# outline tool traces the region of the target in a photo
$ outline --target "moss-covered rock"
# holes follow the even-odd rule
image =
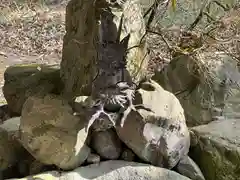
[[[207,180],[235,180],[239,179],[240,173],[240,145],[239,147],[240,141],[240,123],[239,119],[232,120],[228,120],[211,122],[211,123],[207,125],[202,125],[197,127],[191,128],[195,136],[194,138],[199,143],[191,148],[190,154],[195,161],[200,167],[204,175]]]
[[[60,77],[60,71],[58,66],[52,66],[36,64],[24,64],[22,65],[17,65],[11,66],[7,68],[4,74],[4,78],[5,82],[3,88],[3,92],[7,102],[10,110],[14,113],[21,114],[22,107],[25,101],[29,96],[37,94],[43,94],[52,93],[59,94],[61,91],[62,85]]]
[[[88,120],[84,117],[73,116],[74,112],[68,102],[60,96],[56,95],[49,94],[42,97],[38,96],[33,96],[28,98],[24,104],[23,107],[20,125],[20,140],[22,145],[33,155],[35,159],[46,165],[55,165],[64,170],[69,170],[77,167],[81,165],[87,158],[90,152],[90,148],[85,144],[88,136],[88,134],[85,130],[85,126]]]

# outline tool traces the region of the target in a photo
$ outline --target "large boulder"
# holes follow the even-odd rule
[[[8,105],[7,104],[4,104],[0,105],[0,121],[1,123],[8,119],[10,119],[13,115],[10,111]]]
[[[178,99],[171,93],[165,90],[155,82],[151,80],[150,82],[143,83],[137,91],[134,104],[142,106],[136,107],[136,111],[131,111],[125,121],[123,127],[117,126],[116,129],[119,138],[143,160],[157,166],[168,168],[174,167],[182,157],[187,155],[190,144],[189,132],[185,122],[184,111]]]
[[[73,111],[70,105],[64,100],[62,98],[55,95],[47,95],[45,96],[33,96],[28,98],[25,103],[23,107],[21,119],[20,130],[20,140],[23,145],[36,159],[45,164],[53,164],[63,169],[72,169],[77,167],[83,163],[87,158],[90,152],[90,149],[85,143],[88,135],[85,131],[86,119],[78,117],[73,115]]]
[[[21,117],[14,117],[4,121],[0,126],[1,131],[0,131],[2,134],[0,140],[1,138],[1,143],[9,143],[7,144],[2,144],[0,150],[1,155],[2,159],[1,160],[0,169],[3,170],[3,179],[15,177],[19,177],[26,176],[30,174],[34,174],[42,172],[42,170],[46,169],[47,166],[35,160],[33,156],[23,147],[19,141],[19,133],[20,121]],[[6,168],[2,168],[4,164]]]
[[[180,101],[185,111],[186,121],[189,126],[199,125],[208,123],[213,120],[223,119],[225,117],[230,118],[239,117],[239,111],[240,75],[237,61],[235,57],[239,52],[238,38],[240,25],[239,8],[236,6],[240,0],[228,1],[222,0],[220,4],[224,5],[220,8],[219,2],[211,1],[207,2],[204,12],[207,12],[223,24],[212,30],[213,21],[206,21],[204,16],[197,26],[195,33],[183,31],[178,33],[170,33],[170,31],[166,31],[165,36],[168,36],[170,42],[174,38],[174,44],[177,44],[181,52],[175,53],[169,65],[165,67],[162,71],[157,71],[153,78],[156,81],[165,89],[175,94]],[[179,5],[177,9],[176,15],[170,23],[171,27],[173,23],[177,25],[189,26],[194,21],[189,19],[195,19],[200,10],[199,6],[205,2],[198,1],[188,6],[184,6],[186,2],[178,1]],[[207,35],[203,33],[196,33],[200,27],[200,32],[209,32],[211,28],[211,38]],[[166,21],[161,21],[161,23],[164,27]],[[182,7],[188,11],[181,11]],[[228,7],[224,10],[223,6]],[[236,7],[231,9],[234,5]],[[164,56],[163,59],[168,57]]]
[[[175,58],[161,71],[156,73],[152,78],[160,84],[164,89],[176,94],[176,95],[184,109],[188,126],[194,126],[203,124],[226,117],[235,117],[239,116],[239,106],[240,98],[239,100],[240,88],[240,74],[237,65],[237,61],[226,55],[209,51],[210,52],[204,52],[199,55],[201,59],[194,60],[194,58],[187,55],[179,56]],[[197,63],[202,63],[201,68],[204,69],[196,74],[196,67],[199,67]]]
[[[62,179],[66,179],[89,180],[121,180],[119,179],[130,180],[136,179],[139,180],[161,180],[165,179],[170,180],[190,180],[190,179],[181,175],[176,172],[146,164],[132,162],[111,160],[113,161],[106,161],[99,164],[95,164],[83,167],[78,168],[73,171],[65,173],[52,172],[48,172],[20,179],[18,180],[26,180],[31,178],[50,179],[55,180]]]
[[[3,88],[3,93],[8,105],[9,110],[10,110],[14,113],[21,114],[22,107],[24,103],[29,96],[37,94],[58,93],[61,91],[61,83],[59,66],[52,66],[36,64],[24,64],[18,65],[11,66],[7,68],[4,74],[4,78],[5,82]]]
[[[240,119],[228,119],[226,120],[221,120],[212,122],[207,125],[203,125],[195,127],[191,129],[193,133],[192,139],[194,139],[195,143],[191,149],[190,154],[191,156],[200,167],[204,175],[207,180],[234,180],[239,179],[240,173],[239,169],[240,145],[239,147],[240,141]]]

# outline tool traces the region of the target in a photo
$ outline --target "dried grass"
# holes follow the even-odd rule
[[[65,17],[65,8],[66,2],[62,2],[62,4],[50,5],[46,5],[46,2],[42,1],[35,2],[29,1],[12,0],[10,1],[3,1],[0,7],[0,43],[2,48],[1,52],[5,49],[11,49],[14,53],[28,55],[48,55],[53,53],[61,55],[62,45],[62,41],[65,31],[64,23]]]

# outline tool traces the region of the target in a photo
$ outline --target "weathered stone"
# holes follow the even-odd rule
[[[180,173],[180,174],[185,176],[191,178],[191,180],[205,180],[205,179],[200,169],[196,163],[188,156],[186,156],[182,158],[181,159],[177,165],[176,168],[178,173]]]
[[[63,81],[64,85],[64,94],[66,98],[70,99],[75,96],[91,93],[91,82],[95,75],[95,66],[97,55],[97,51],[96,47],[98,36],[98,30],[96,9],[93,5],[96,0],[83,1],[85,0],[71,0],[68,4],[66,10],[66,33],[64,37],[63,44],[63,48],[61,66],[61,77]]]
[[[125,161],[134,161],[136,157],[136,156],[133,152],[133,151],[127,148],[125,148],[122,153],[121,155],[121,159]]]
[[[240,101],[238,97],[240,93],[240,74],[237,68],[237,61],[236,61],[225,55],[217,54],[214,52],[204,52],[200,55],[202,60],[199,59],[199,63],[203,63],[202,68],[203,66],[205,72],[196,73],[196,60],[188,56],[180,56],[171,61],[171,63],[162,71],[155,74],[152,78],[156,81],[165,89],[177,95],[176,95],[180,101],[185,111],[186,120],[189,126],[193,126],[207,123],[213,120],[217,120],[226,117],[234,118],[239,116],[239,103]]]
[[[15,117],[5,121],[4,123],[0,125],[0,171],[5,170],[17,164],[18,161],[20,160],[23,153],[24,149],[19,143],[16,138],[17,136],[20,123],[20,119],[19,117]]]
[[[50,179],[54,180],[65,179],[89,180],[93,179],[96,180],[118,180],[122,179],[127,180],[157,180],[161,179],[174,180],[190,180],[190,179],[179,174],[173,171],[172,171],[158,167],[153,166],[146,164],[132,162],[122,161],[118,161],[106,161],[99,164],[94,164],[87,166],[78,168],[73,171],[65,173],[59,173],[55,171],[45,173],[36,175],[29,177],[23,178],[17,180],[26,180],[31,178]]]
[[[1,128],[0,129],[0,169],[1,171],[7,169],[7,168],[12,166],[17,163],[19,155],[19,149],[21,149],[18,142],[16,140],[15,141],[13,137],[9,136],[8,132]]]
[[[25,164],[26,159],[28,159],[29,155],[29,154],[21,145],[18,140],[20,121],[20,117],[16,117],[5,120],[0,126],[1,138],[1,140],[0,144],[1,144],[0,152],[1,160],[0,167],[2,174],[2,179],[11,178],[13,177],[24,176],[28,175],[28,171]],[[18,165],[21,164],[21,166]]]
[[[105,159],[109,159],[111,160],[118,159],[118,158],[121,154],[122,149],[121,142],[115,132],[111,129],[110,129],[106,131],[102,131],[94,132],[91,136],[91,146],[100,156],[101,157]]]
[[[198,142],[198,144],[192,147],[190,155],[197,163],[202,171],[204,175],[207,180],[234,180],[239,179],[240,173],[239,169],[240,145],[240,123],[239,119],[228,119],[226,120],[216,121],[212,122],[207,125],[203,125],[192,128]]]
[[[115,16],[113,20],[115,24],[115,27],[119,27],[119,23],[123,14],[122,25],[122,29],[120,37],[122,39],[128,35],[129,34],[130,34],[130,38],[128,44],[128,53],[126,58],[127,64],[127,69],[129,72],[132,78],[135,82],[138,82],[142,77],[146,75],[146,72],[149,59],[147,49],[147,44],[145,38],[142,38],[146,31],[145,26],[145,22],[143,18],[142,9],[139,0],[126,0],[122,5],[122,7],[118,9],[114,8],[111,9],[113,14]]]
[[[42,173],[47,170],[51,169],[49,166],[44,164],[37,160],[32,161],[29,165],[29,174],[27,175],[32,175]]]
[[[88,164],[92,164],[99,163],[101,159],[99,155],[92,153],[88,156],[88,157],[86,161]]]
[[[23,145],[36,159],[45,164],[53,164],[63,169],[72,169],[82,164],[87,158],[91,150],[84,144],[87,138],[87,134],[85,131],[85,127],[86,119],[77,117],[73,115],[72,109],[67,102],[60,97],[53,95],[47,95],[43,97],[29,97],[24,104],[22,113],[20,129],[21,134],[20,138]]]
[[[17,171],[20,175],[20,177],[22,177],[26,176],[40,173],[44,171],[44,168],[48,166],[36,160],[28,151],[24,149],[23,153],[22,153],[20,158],[16,166],[16,170],[15,170],[14,174],[11,175],[11,177],[16,177],[18,176],[14,175]],[[47,170],[51,170],[53,169],[49,169]]]
[[[4,78],[5,82],[3,88],[4,98],[5,96],[10,111],[14,113],[21,114],[22,107],[27,98],[32,95],[39,94],[55,93],[58,94],[61,90],[61,86],[60,71],[58,66],[51,66],[36,64],[25,64],[23,65],[19,65],[11,66],[7,68],[4,74]]]
[[[22,117],[14,117],[9,119],[8,119],[1,124],[0,127],[8,132],[8,134],[12,135],[16,137],[18,137],[18,133],[20,125],[20,118]]]
[[[123,127],[117,126],[116,130],[119,137],[134,153],[144,160],[160,167],[171,168],[175,166],[183,156],[185,156],[188,152],[190,144],[190,139],[188,129],[185,122],[184,112],[178,99],[171,93],[165,90],[155,82],[151,80],[152,81],[143,83],[136,93],[136,97],[134,101],[134,105],[143,104],[135,109],[137,111],[131,111],[125,121]]]

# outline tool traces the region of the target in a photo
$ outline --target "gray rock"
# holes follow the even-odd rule
[[[67,5],[66,10],[66,20],[65,18],[66,33],[64,36],[63,42],[62,57],[60,75],[61,73],[61,78],[64,84],[64,88],[63,93],[67,99],[71,99],[76,96],[83,95],[89,95],[91,92],[91,85],[92,79],[95,75],[96,70],[94,64],[96,63],[97,55],[97,50],[95,45],[97,44],[98,27],[97,20],[98,13],[93,6],[94,0],[85,1],[81,0],[70,0]],[[87,43],[79,43],[81,42],[89,42]],[[73,17],[77,17],[76,19]],[[85,22],[90,21],[87,23]]]
[[[119,159],[117,158],[121,155],[122,149],[121,141],[119,139],[116,133],[111,129],[110,129],[106,131],[102,131],[94,132],[91,136],[91,146],[100,156],[101,157],[105,159],[111,159],[109,160]]]
[[[22,148],[16,139],[10,135],[9,135],[7,131],[1,128],[0,129],[0,169],[1,171],[7,169],[7,168],[12,166],[16,164],[19,159],[19,156],[22,150]]]
[[[34,176],[42,179],[63,180],[67,179],[88,180],[93,180],[91,179],[98,180],[166,180],[190,180],[190,179],[179,174],[173,171],[172,171],[158,167],[152,166],[151,165],[132,162],[120,161],[106,161],[100,163],[78,168],[73,171],[65,173],[60,174],[56,172],[48,172]],[[32,177],[27,177],[20,180],[26,180]]]
[[[72,109],[68,102],[59,97],[55,95],[47,95],[43,97],[29,97],[24,104],[22,112],[20,128],[21,136],[20,138],[23,145],[37,160],[45,164],[49,165],[53,164],[61,168],[66,170],[75,168],[82,164],[87,158],[90,152],[90,148],[85,144],[88,135],[85,131],[85,127],[86,119],[78,117],[73,115]]]
[[[86,161],[88,164],[94,164],[99,163],[101,159],[99,155],[92,153],[88,156],[88,157]]]
[[[23,176],[29,175],[29,168],[28,170],[29,165],[34,159],[23,147],[19,142],[19,136],[20,118],[22,117],[14,117],[4,121],[0,126],[1,132],[4,134],[2,134],[0,139],[2,138],[6,138],[6,140],[2,141],[1,142],[1,143],[8,142],[8,144],[1,144],[1,151],[0,149],[2,159],[1,160],[2,164],[0,166],[1,168],[3,164],[5,164],[4,173],[4,178],[9,177],[14,177],[12,172],[17,173],[14,171],[17,171]]]
[[[140,79],[145,76],[149,60],[149,57],[147,51],[147,44],[145,40],[141,41],[144,34],[145,34],[146,30],[145,26],[145,22],[143,18],[143,11],[141,6],[139,0],[126,0],[126,1],[123,6],[122,13],[119,13],[119,10],[113,10],[114,16],[115,14],[117,18],[114,21],[117,26],[117,28],[123,13],[123,22],[122,26],[121,37],[126,37],[130,32],[130,38],[128,44],[128,53],[126,58],[127,64],[127,69],[135,82],[139,82]],[[141,46],[138,45],[141,43]],[[136,47],[137,48],[132,48],[132,47]]]
[[[14,118],[10,118],[3,122],[4,123],[0,125],[1,128],[5,130],[10,134],[17,136],[18,131],[20,126],[20,121],[21,117],[12,117]]]
[[[20,144],[18,141],[17,137],[20,123],[20,117],[17,117],[9,119],[5,121],[4,122],[4,123],[0,125],[0,169],[1,171],[6,169],[17,164],[17,162],[21,159],[22,153],[24,150],[24,149]]]
[[[136,156],[133,151],[127,148],[125,148],[122,153],[121,155],[121,159],[125,161],[134,161],[136,157]]]
[[[21,114],[23,104],[29,96],[37,94],[45,94],[54,92],[55,93],[59,93],[61,90],[61,86],[60,71],[58,66],[50,66],[38,64],[26,64],[20,65],[11,66],[7,68],[4,74],[4,78],[5,82],[3,88],[3,93],[8,105],[10,111],[14,113]]]
[[[194,126],[208,123],[214,120],[219,120],[228,117],[235,118],[240,117],[239,112],[239,106],[240,98],[239,100],[240,88],[240,74],[237,68],[237,61],[233,60],[229,56],[212,52],[205,52],[201,53],[202,60],[201,58],[202,67],[205,70],[199,74],[194,73],[194,68],[196,65],[195,61],[189,56],[183,56],[176,58],[162,71],[155,74],[153,78],[156,81],[165,89],[177,95],[176,95],[184,109],[188,126]],[[178,92],[183,91],[183,94]]]
[[[196,163],[188,156],[184,156],[186,157],[181,158],[179,162],[176,167],[178,173],[180,173],[180,174],[190,178],[190,179],[195,180],[205,180],[205,179],[200,169]]]
[[[136,111],[131,111],[125,121],[123,127],[117,126],[116,130],[119,137],[131,150],[143,160],[157,166],[168,168],[172,168],[178,163],[180,159],[188,153],[190,144],[190,138],[188,129],[186,125],[183,108],[177,98],[171,93],[165,90],[155,82],[151,80],[152,81],[143,83],[137,91],[134,103],[135,105],[142,104],[140,107],[136,107]]]
[[[0,123],[1,123],[6,120],[11,118],[12,116],[12,114],[9,109],[7,104],[3,104],[5,105],[1,105],[0,108]]]
[[[239,169],[240,145],[239,147],[240,141],[240,119],[229,119],[227,120],[215,121],[210,123],[207,125],[203,125],[192,128],[192,132],[193,131],[198,141],[197,145],[192,148],[190,155],[195,161],[199,166],[207,180],[235,180],[239,179]]]

